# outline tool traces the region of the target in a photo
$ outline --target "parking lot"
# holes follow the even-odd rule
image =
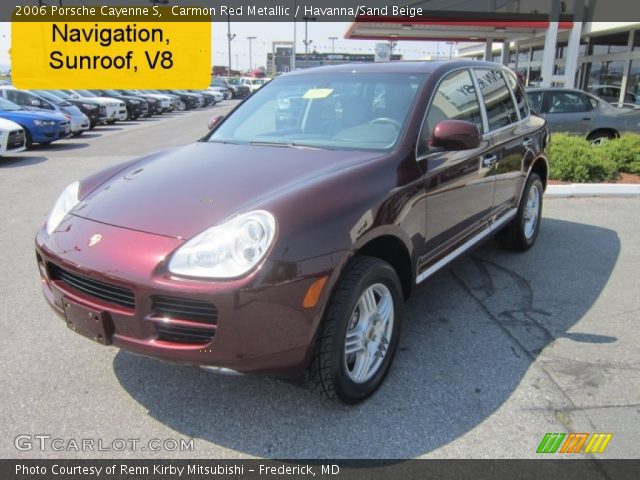
[[[547,199],[539,242],[527,254],[504,253],[492,240],[426,281],[407,304],[400,349],[387,381],[370,400],[353,407],[331,403],[291,382],[254,376],[224,377],[197,368],[174,366],[95,344],[69,331],[42,299],[32,240],[60,191],[71,182],[100,169],[145,154],[193,141],[205,134],[210,116],[230,110],[236,101],[225,101],[219,106],[101,127],[75,138],[0,159],[0,248],[2,252],[0,357],[2,400],[0,404],[0,457],[149,457],[233,458],[238,457],[315,458],[373,457],[502,458],[537,457],[535,451],[546,432],[613,432],[604,458],[639,457],[640,405],[640,300],[640,223],[640,199]],[[194,439],[192,451],[89,451],[17,450],[13,441],[19,435],[43,435],[66,439],[100,439],[110,446],[115,439],[140,439],[143,446],[151,439]]]

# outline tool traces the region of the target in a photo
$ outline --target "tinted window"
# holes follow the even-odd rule
[[[529,101],[532,110],[537,113],[541,113],[542,109],[543,93],[540,91],[533,92],[528,92],[527,94]]]
[[[570,113],[583,112],[587,111],[587,105],[584,96],[576,92],[564,91],[551,91],[549,94],[549,102],[548,113]]]
[[[489,124],[489,129],[492,131],[509,125],[519,120],[514,103],[503,74],[501,70],[494,70],[476,69],[475,72],[480,88],[485,105]]]
[[[438,122],[449,119],[462,120],[474,123],[482,133],[484,129],[479,103],[469,70],[461,70],[447,75],[440,83],[431,102],[420,137],[418,153],[420,155],[425,153],[427,142]]]
[[[423,154],[426,147],[426,141],[431,135],[438,122],[449,119],[469,121],[477,125],[481,132],[484,130],[480,108],[475,90],[469,70],[461,70],[450,74],[443,79],[436,90],[429,108],[420,138],[418,155]]]
[[[529,113],[529,109],[526,97],[521,87],[516,78],[512,73],[508,72],[506,76],[507,81],[515,97],[518,110],[520,114],[520,119],[527,117]]]

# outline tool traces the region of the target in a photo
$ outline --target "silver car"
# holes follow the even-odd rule
[[[533,111],[547,120],[551,132],[561,132],[584,136],[593,143],[599,143],[628,132],[636,133],[640,132],[640,110],[629,108],[622,108],[614,107],[604,100],[581,90],[560,88],[536,88],[526,90]]]

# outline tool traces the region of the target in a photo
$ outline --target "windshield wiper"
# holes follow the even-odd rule
[[[329,150],[329,148],[323,147],[313,146],[295,143],[296,142],[279,142],[257,141],[252,141],[249,145],[260,146],[270,146],[281,147],[302,149],[325,150]]]

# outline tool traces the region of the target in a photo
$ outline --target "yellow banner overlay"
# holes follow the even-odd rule
[[[189,18],[167,18],[167,22],[152,15],[117,21],[106,15],[85,16],[80,19],[76,17],[51,16],[29,19],[14,17],[12,24],[12,43],[11,52],[13,85],[23,89],[102,89],[107,88],[174,89],[204,89],[211,83],[211,21],[206,17],[201,17],[196,21]]]

